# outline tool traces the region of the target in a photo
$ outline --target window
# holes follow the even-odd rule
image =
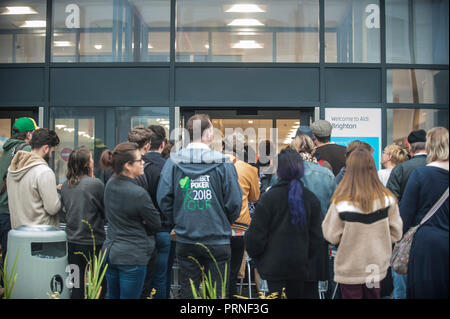
[[[25,1],[4,1],[0,2],[0,63],[41,63],[45,62],[46,10],[46,0],[27,0]]]
[[[170,0],[137,0],[121,1],[99,0],[94,1],[88,0],[80,0],[75,3],[69,0],[53,1],[52,62],[169,62],[170,22]]]
[[[427,131],[434,127],[440,126],[448,128],[448,121],[449,113],[448,109],[387,109],[387,145],[395,143],[403,147],[406,147],[405,141],[410,132],[416,130],[423,129]]]
[[[378,0],[325,0],[325,60],[329,63],[380,63],[380,9]]]
[[[448,70],[434,70],[412,69],[393,69],[391,70],[387,70],[387,102],[390,103],[438,104],[448,104]]]
[[[298,0],[294,1],[282,0],[267,0],[259,1],[255,4],[241,3],[233,3],[216,0],[178,0],[176,23],[177,27],[176,40],[176,61],[183,62],[319,62],[319,2],[311,0]]]
[[[449,64],[449,29],[448,0],[428,1],[430,0],[386,0],[386,57],[387,63],[431,64]]]

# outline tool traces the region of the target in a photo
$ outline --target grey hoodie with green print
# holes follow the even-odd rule
[[[199,242],[210,245],[222,245],[230,243],[231,233],[231,226],[240,214],[242,199],[242,191],[238,182],[238,177],[233,164],[227,157],[220,153],[211,150],[205,146],[201,148],[186,148],[176,153],[172,153],[162,170],[157,192],[157,199],[161,212],[165,215],[177,234],[177,242],[192,244]]]

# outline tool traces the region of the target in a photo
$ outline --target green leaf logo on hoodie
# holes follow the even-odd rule
[[[189,184],[190,178],[187,176],[185,177],[181,179],[180,179],[179,183],[181,188],[184,189],[185,189],[189,188]]]

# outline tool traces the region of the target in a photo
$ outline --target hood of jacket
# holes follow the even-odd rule
[[[210,171],[214,169],[220,165],[224,163],[231,163],[230,159],[221,153],[205,148],[186,148],[176,153],[172,153],[170,157],[174,164],[182,170],[184,174],[190,177],[196,177],[205,174]]]
[[[9,175],[8,178],[11,178],[16,181],[20,181],[27,172],[34,167],[40,165],[44,165],[48,166],[47,162],[41,157],[31,152],[19,151],[13,159],[10,166],[8,170]]]
[[[20,144],[24,143],[24,140],[16,139],[9,138],[2,146],[4,151],[8,151],[13,148]]]

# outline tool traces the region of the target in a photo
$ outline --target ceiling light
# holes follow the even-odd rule
[[[249,120],[248,122],[249,124],[253,124],[253,120]]]
[[[46,26],[46,21],[44,20],[34,20],[30,21],[24,21],[26,22],[19,27],[26,28],[45,28]]]
[[[148,47],[148,49],[152,49],[153,47],[149,42]]]
[[[73,46],[72,42],[68,41],[54,41],[53,43],[54,47],[68,47]]]
[[[60,125],[56,125],[54,126],[58,129],[62,129],[66,127],[66,125],[58,124]]]
[[[2,13],[2,15],[12,15],[31,14],[35,14],[39,13],[30,7],[24,6],[17,6],[15,7],[6,7],[7,11]]]
[[[225,12],[231,12],[248,13],[265,12],[265,10],[261,9],[258,5],[252,4],[236,4],[232,6]]]
[[[209,49],[209,44],[206,44],[204,47],[207,49]]]
[[[257,43],[253,40],[240,40],[240,42],[233,45],[232,48],[237,49],[252,49],[263,48],[263,46],[259,43]]]
[[[236,34],[241,35],[255,35],[258,33],[254,32],[239,32]]]
[[[232,26],[263,26],[264,24],[259,21],[260,20],[254,19],[235,19],[227,25]]]
[[[95,44],[94,47],[95,49],[100,50],[101,50],[103,46],[100,44]]]

